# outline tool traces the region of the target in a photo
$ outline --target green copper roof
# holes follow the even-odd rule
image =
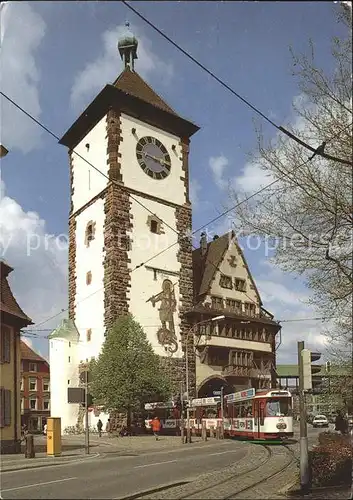
[[[79,338],[79,333],[74,322],[75,321],[73,321],[69,319],[63,319],[60,325],[50,334],[48,338],[51,339],[62,338],[68,340],[77,341]]]

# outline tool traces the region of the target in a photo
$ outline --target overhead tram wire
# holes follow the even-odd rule
[[[208,225],[214,222],[247,201],[251,199],[279,181],[286,176],[280,176],[280,177],[243,200],[242,200],[235,205],[218,216],[200,228],[190,233],[193,235]],[[18,109],[37,124],[54,138],[60,140],[58,136],[47,127],[25,110],[8,96],[1,91],[0,94],[2,95]],[[131,273],[139,268],[144,266],[149,262],[180,242],[178,240],[151,257],[146,261],[135,266],[131,271]],[[74,153],[95,170],[102,175],[109,181],[110,180],[108,176],[85,158],[74,150],[71,151]],[[40,326],[50,321],[69,309],[69,308],[64,309],[47,319],[37,325]],[[143,204],[130,195],[132,199],[133,199],[150,213],[156,217],[156,215]],[[311,157],[294,169],[291,173],[292,175],[298,169],[313,159]],[[79,303],[89,298],[96,293],[101,291],[105,288],[102,287],[86,297],[85,297],[78,302]],[[158,217],[163,223],[179,236],[182,236],[176,230],[159,217]],[[327,143],[331,142],[336,137],[345,130],[348,126],[347,126],[326,142]],[[211,261],[206,256],[206,260],[222,274],[222,271]],[[252,298],[245,294],[253,303],[257,303]],[[191,243],[191,245],[195,250],[197,248]],[[179,280],[172,285],[175,287]],[[111,181],[111,182],[115,183],[115,181]]]
[[[210,70],[184,49],[150,21],[135,8],[130,5],[127,1],[122,0],[123,4],[147,24],[155,31],[182,53],[189,59],[230,92],[275,128],[287,136],[318,156],[344,164],[352,166],[352,162],[344,159],[329,155],[312,147],[283,127],[278,125],[272,120],[238,93]]]

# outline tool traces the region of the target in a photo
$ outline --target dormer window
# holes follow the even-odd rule
[[[245,292],[246,290],[246,282],[245,280],[236,278],[235,281],[235,289],[238,291]]]
[[[232,278],[231,276],[227,276],[222,274],[220,277],[220,282],[219,282],[221,287],[224,288],[228,289],[232,289]]]
[[[91,221],[87,224],[85,234],[85,243],[88,248],[89,246],[91,241],[93,241],[95,237],[95,222]]]

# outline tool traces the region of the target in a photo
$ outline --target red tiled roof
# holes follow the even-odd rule
[[[7,279],[8,274],[14,270],[10,266],[3,261],[0,261],[0,274],[1,278],[0,301],[0,311],[6,313],[19,319],[23,320],[24,326],[26,325],[33,324],[32,320],[28,317],[20,307],[13,295]]]
[[[176,115],[175,111],[140,77],[137,73],[130,70],[127,66],[123,71],[118,77],[113,84],[113,86],[121,90],[127,94],[137,97],[148,103],[172,114]]]
[[[29,347],[25,342],[21,340],[20,343],[20,350],[21,360],[39,361],[47,363],[47,361]]]

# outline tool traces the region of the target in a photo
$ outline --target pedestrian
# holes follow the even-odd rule
[[[97,428],[99,436],[100,438],[102,435],[102,430],[103,424],[101,420],[99,419],[97,423]]]
[[[346,423],[344,418],[342,415],[341,411],[339,410],[337,413],[335,421],[335,431],[340,432],[342,433],[340,434],[345,434],[346,428]]]
[[[152,421],[151,425],[153,433],[157,441],[158,441],[161,428],[161,423],[158,417],[156,416],[155,416]]]
[[[109,418],[107,421],[106,427],[106,431],[108,434],[109,436],[111,432],[111,423]]]

